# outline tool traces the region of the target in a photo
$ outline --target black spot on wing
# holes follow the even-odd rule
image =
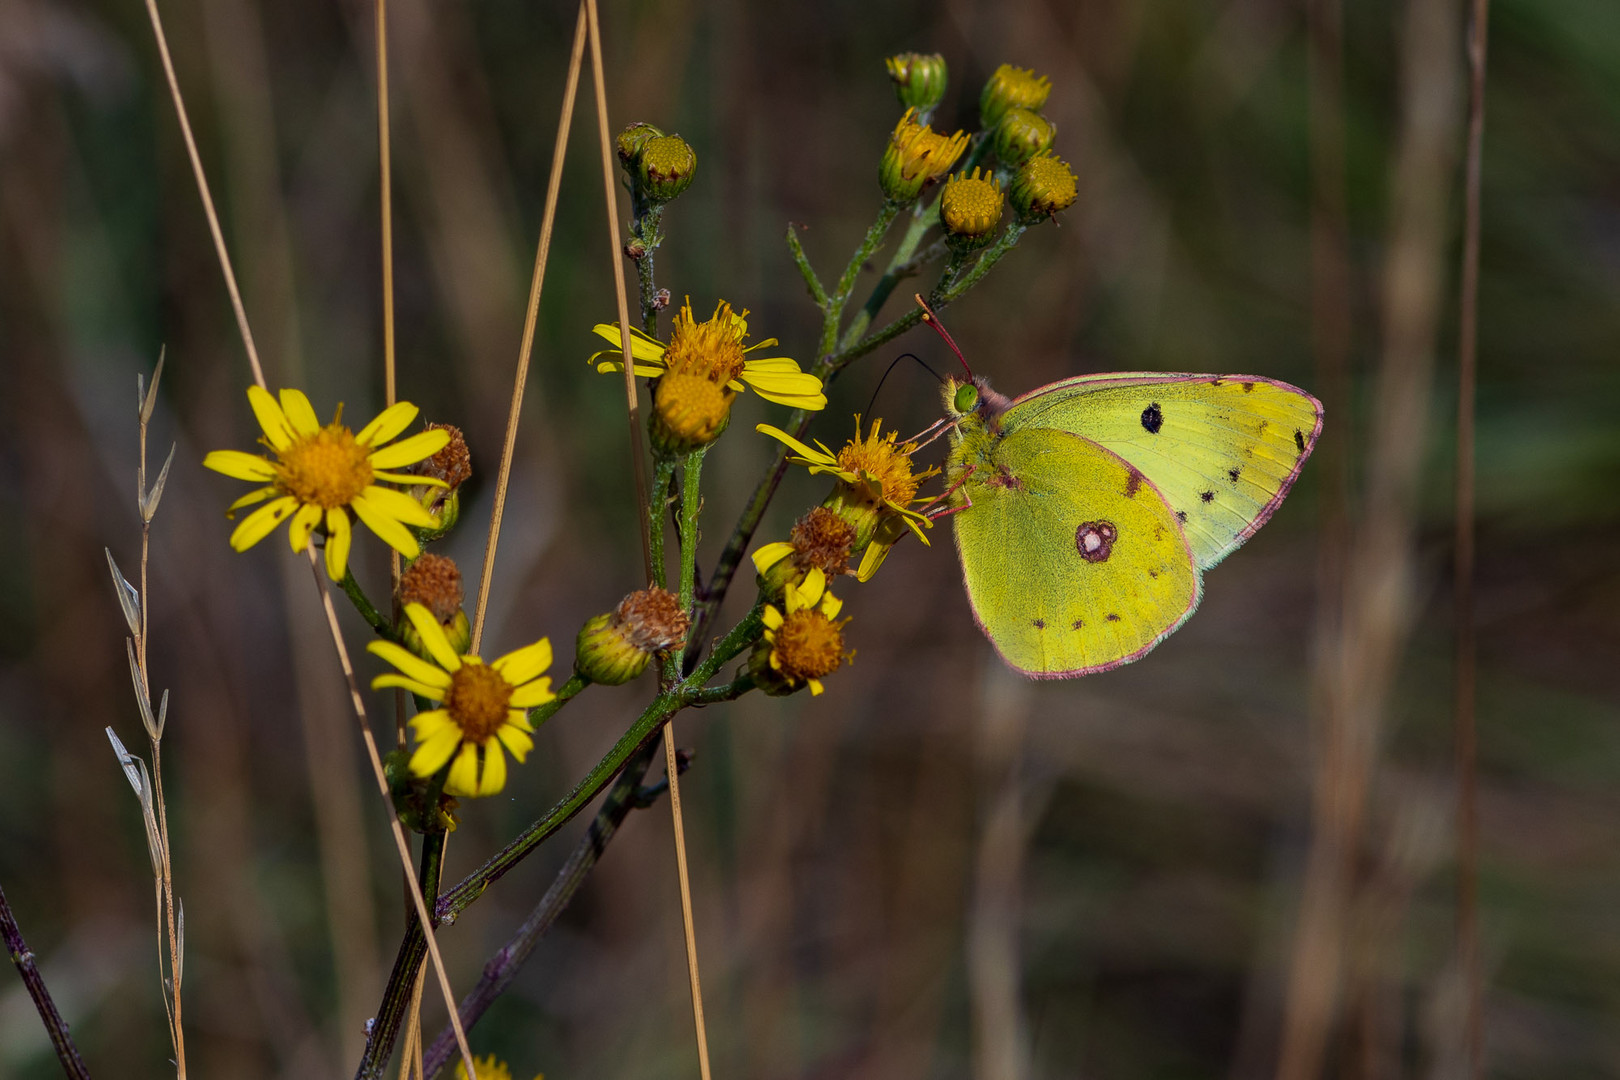
[[[1301,430],[1297,429],[1294,432],[1294,441],[1298,452],[1303,453],[1305,450],[1305,439]]]
[[[1230,481],[1234,484],[1238,482],[1241,472],[1241,465],[1230,469],[1227,473]]]
[[[1082,620],[1076,620],[1073,624],[1073,629],[1078,631],[1082,629],[1084,625]]]
[[[1044,629],[1046,624],[1043,619],[1034,619],[1032,625],[1037,629]]]
[[[1184,523],[1188,520],[1188,514],[1184,511],[1176,511],[1176,516],[1178,520]]]
[[[1214,498],[1214,491],[1209,490],[1200,493],[1200,498],[1203,502],[1208,503],[1212,502]]]
[[[1141,414],[1141,423],[1145,430],[1152,434],[1158,434],[1163,424],[1163,414],[1158,402],[1148,404]]]
[[[1245,393],[1250,393],[1253,391],[1255,384],[1251,381],[1245,381],[1241,383],[1242,391]]]
[[[1106,616],[1106,620],[1110,622],[1119,622],[1121,617],[1117,614],[1111,613]]]

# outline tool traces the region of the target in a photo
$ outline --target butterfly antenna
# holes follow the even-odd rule
[[[914,294],[915,301],[922,309],[924,313],[922,317],[923,321],[936,331],[961,362],[971,380],[973,373],[962,351],[940,321],[935,313],[919,294]]]
[[[900,362],[908,358],[915,360],[938,381],[943,384],[945,380],[918,356],[909,352],[897,356],[886,369],[875,388],[867,409],[864,415],[870,415],[874,407],[878,394],[889,375]]]

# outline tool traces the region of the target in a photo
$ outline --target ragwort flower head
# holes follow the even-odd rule
[[[685,642],[691,621],[674,594],[655,586],[628,594],[615,611],[588,619],[577,637],[575,670],[582,677],[604,685],[620,685],[637,677],[645,670],[654,655],[670,651]]]
[[[231,450],[211,451],[204,460],[205,467],[229,476],[263,484],[231,505],[227,514],[269,500],[243,520],[232,533],[229,543],[238,552],[252,547],[290,517],[289,541],[295,553],[305,550],[316,527],[323,525],[327,536],[325,562],[332,580],[344,578],[351,541],[350,512],[393,548],[410,558],[419,554],[421,548],[407,526],[430,528],[438,523],[421,503],[400,491],[379,485],[376,481],[411,486],[427,483],[443,486],[443,481],[388,471],[417,463],[443,449],[451,437],[443,430],[423,431],[386,447],[418,416],[417,406],[404,402],[391,406],[356,433],[341,422],[341,406],[333,422],[322,427],[305,394],[295,389],[282,389],[279,401],[261,386],[249,387],[248,398],[275,458]]]
[[[917,198],[927,184],[947,174],[968,146],[969,137],[961,131],[949,136],[934,132],[928,125],[916,122],[914,109],[908,109],[893,131],[880,165],[880,182],[886,196],[897,203],[909,203]]]
[[[836,512],[822,505],[813,508],[794,525],[789,540],[766,544],[753,553],[752,560],[761,579],[762,594],[773,601],[780,597],[786,585],[802,582],[812,569],[819,569],[828,579],[847,573],[847,562],[856,541],[856,530]]]
[[[980,113],[982,126],[987,130],[993,129],[1010,109],[1021,108],[1037,112],[1044,106],[1050,94],[1052,82],[1045,76],[1037,76],[1033,70],[1017,68],[1003,63],[994,72],[981,92]]]
[[[893,546],[909,528],[925,544],[929,543],[922,530],[932,525],[927,517],[910,508],[922,482],[939,471],[933,467],[914,472],[911,456],[917,449],[915,442],[900,442],[896,432],[881,433],[881,419],[875,420],[864,436],[857,415],[855,436],[836,453],[817,440],[814,449],[771,425],[760,424],[755,429],[781,441],[796,452],[788,460],[807,466],[812,474],[829,473],[838,479],[833,492],[822,505],[836,513],[856,531],[852,550],[865,550],[857,576],[860,582],[869,580]]]
[[[813,696],[823,693],[822,679],[832,674],[843,663],[853,659],[853,653],[845,653],[842,628],[849,620],[837,620],[842,604],[826,587],[826,577],[819,569],[812,569],[802,583],[786,585],[783,608],[767,603],[762,614],[766,630],[750,657],[749,670],[756,684],[769,695],[778,696],[792,693],[807,685]]]
[[[474,1058],[475,1077],[468,1078],[465,1063],[461,1061],[457,1062],[455,1073],[456,1080],[512,1080],[512,1075],[507,1064],[492,1054],[482,1057]],[[543,1080],[543,1075],[537,1075],[534,1080]]]
[[[404,612],[423,644],[430,659],[424,659],[394,642],[374,641],[366,648],[399,670],[375,677],[371,688],[399,687],[438,703],[441,707],[417,714],[410,722],[418,743],[408,765],[413,776],[427,777],[450,765],[443,791],[458,797],[490,796],[503,790],[508,772],[502,747],[522,763],[533,744],[527,710],[555,699],[550,678],[543,675],[553,660],[549,640],[544,638],[485,665],[477,656],[457,653],[434,614],[420,603],[408,603]]]
[[[674,318],[669,345],[632,327],[631,342],[635,375],[658,378],[677,372],[688,380],[701,379],[711,384],[714,400],[742,391],[745,386],[767,400],[792,407],[814,410],[825,408],[826,400],[820,378],[802,371],[796,361],[787,357],[751,357],[751,353],[777,345],[777,338],[768,338],[746,347],[743,343],[748,334],[747,312],[736,313],[726,301],[721,301],[710,319],[700,323],[694,319],[689,299]],[[614,345],[614,349],[593,353],[590,359],[602,373],[623,371],[618,324],[596,324],[594,332]],[[686,389],[698,389],[689,381]]]

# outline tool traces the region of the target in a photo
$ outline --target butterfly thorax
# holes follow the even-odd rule
[[[946,482],[951,491],[950,504],[960,506],[968,501],[968,489],[989,477],[997,475],[996,448],[1002,437],[1001,416],[1011,404],[1011,399],[992,390],[983,377],[975,377],[970,384],[947,378],[944,389],[944,401],[947,414],[952,421],[951,436],[952,450],[948,459]],[[970,407],[963,409],[957,407],[976,395]],[[970,390],[966,395],[958,392],[965,389]]]

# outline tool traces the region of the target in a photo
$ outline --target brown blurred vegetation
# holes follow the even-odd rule
[[[1342,113],[1311,115],[1306,9],[1298,0],[1131,0],[759,5],[642,0],[603,7],[613,122],[647,119],[686,135],[701,158],[697,184],[667,212],[659,281],[703,309],[725,296],[803,359],[817,322],[780,238],[795,220],[823,277],[833,274],[878,206],[875,163],[897,112],[880,61],[902,48],[944,52],[953,76],[940,123],[972,126],[981,79],[1005,60],[1050,74],[1059,150],[1080,173],[1081,204],[1031,235],[947,320],[972,360],[1006,392],[1099,369],[1257,372],[1310,387],[1326,401],[1329,442],[1271,525],[1210,576],[1202,612],[1143,663],[1073,684],[1030,684],[1006,674],[971,623],[948,538],[900,548],[870,585],[844,589],[857,659],[818,700],[746,701],[682,717],[680,737],[697,755],[684,787],[715,1070],[719,1077],[1262,1077],[1276,1070],[1312,836],[1312,793],[1331,712],[1313,704],[1345,642],[1325,635],[1324,537],[1349,537],[1345,561],[1409,568],[1385,628],[1393,681],[1367,745],[1367,797],[1343,885],[1346,976],[1324,1040],[1326,1076],[1455,1075],[1460,988],[1452,971],[1449,567],[1457,132],[1427,213],[1438,269],[1433,393],[1418,385],[1411,507],[1389,550],[1367,537],[1389,404],[1375,374],[1390,358],[1385,265],[1397,229],[1407,5],[1389,0],[1344,5]],[[178,888],[187,908],[187,1042],[197,1077],[348,1076],[403,921],[396,871],[304,568],[276,539],[241,557],[226,547],[225,484],[199,467],[206,449],[248,444],[247,372],[142,8],[135,0],[0,0],[0,878],[97,1076],[169,1075],[142,827],[102,731],[138,732],[103,545],[128,567],[136,550],[134,377],[169,350],[154,452],[181,447],[153,535],[152,680],[173,690],[165,757]],[[1620,544],[1620,303],[1620,9],[1610,0],[1497,0],[1493,9],[1481,309],[1479,637],[1487,1062],[1494,1077],[1620,1074]],[[369,417],[382,399],[376,143],[369,6],[303,0],[169,0],[169,34],[271,384],[303,385],[321,410]],[[477,568],[575,8],[510,0],[394,0],[395,178],[401,394],[467,431],[479,470],[452,553]],[[492,653],[549,633],[566,664],[576,626],[639,584],[620,397],[585,365],[591,323],[613,318],[592,124],[576,123],[487,635]],[[695,1073],[667,810],[632,815],[577,902],[472,1039],[526,1076],[684,1077]],[[468,806],[445,872],[455,881],[580,777],[639,710],[640,690],[594,690],[557,717],[503,797]],[[542,892],[580,823],[442,935],[453,983],[465,988]],[[1312,137],[1342,123],[1344,277],[1313,325]],[[705,558],[713,559],[769,451],[750,426],[772,412],[750,399],[706,470]],[[18,981],[0,973],[0,1076],[50,1077],[57,1069]],[[925,331],[851,369],[815,434],[842,439],[889,358],[906,349],[949,363]],[[909,431],[938,415],[932,380],[903,365],[870,411]],[[791,477],[766,530],[779,535],[823,486]],[[356,552],[363,581],[384,589],[387,565],[375,543]],[[1319,370],[1334,339],[1346,350],[1342,380]]]

